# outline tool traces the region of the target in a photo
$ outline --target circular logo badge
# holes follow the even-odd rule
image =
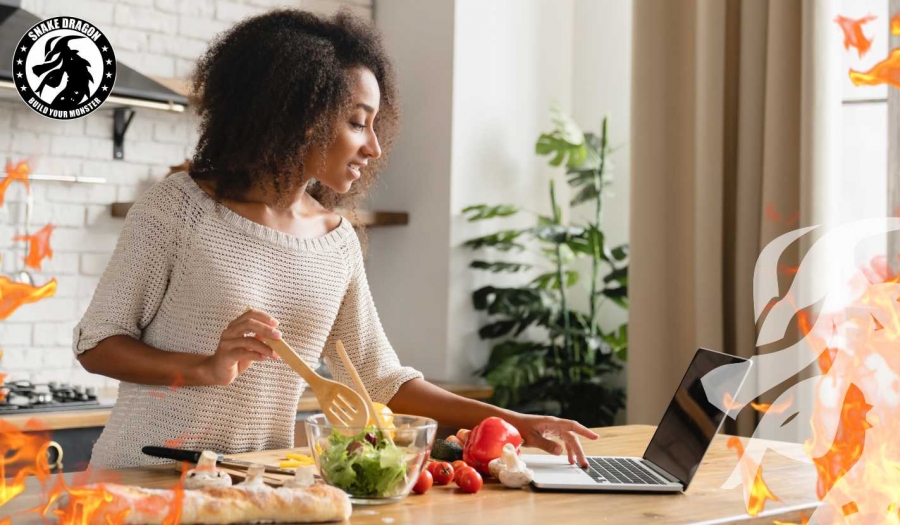
[[[76,119],[89,114],[101,106],[111,92],[116,78],[116,60],[114,52],[106,36],[93,25],[81,19],[70,17],[56,17],[47,19],[33,26],[21,39],[15,51],[12,63],[13,79],[19,94],[27,105],[39,114],[58,120]]]

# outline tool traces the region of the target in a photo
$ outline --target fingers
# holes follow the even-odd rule
[[[230,327],[244,320],[250,319],[254,319],[268,326],[278,326],[279,322],[273,317],[259,310],[249,308],[243,313],[229,324]]]
[[[586,468],[588,465],[582,446],[577,436],[573,432],[569,431],[562,434],[562,438],[566,444],[566,448],[568,453],[569,464],[573,464],[578,463],[581,467]]]
[[[528,441],[527,445],[529,446],[538,448],[554,455],[560,455],[563,451],[563,446],[557,442],[546,438],[538,434],[534,434]]]
[[[261,359],[254,360],[262,360],[268,358],[277,360],[278,356],[271,347],[260,341],[254,338],[244,337],[237,337],[224,339],[220,343],[220,347],[231,353],[237,351],[241,351],[259,355]],[[235,356],[235,359],[244,358],[244,356]]]
[[[243,338],[248,333],[252,333],[256,336],[262,336],[271,339],[276,340],[280,339],[282,334],[279,330],[256,319],[245,319],[238,322],[232,323],[223,333],[223,338]]]
[[[567,426],[567,430],[575,433],[582,436],[593,440],[598,439],[599,436],[594,432],[575,421],[570,420],[566,420]]]

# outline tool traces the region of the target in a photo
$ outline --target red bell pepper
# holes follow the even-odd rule
[[[500,417],[489,417],[484,420],[472,430],[465,443],[463,454],[463,461],[484,475],[490,475],[488,465],[490,461],[501,456],[503,446],[508,443],[512,444],[518,452],[523,440],[518,430]]]

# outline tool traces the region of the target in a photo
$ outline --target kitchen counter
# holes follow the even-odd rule
[[[627,523],[679,524],[692,523],[772,523],[773,519],[799,523],[803,512],[808,518],[816,504],[815,490],[817,477],[812,465],[800,464],[776,454],[765,455],[763,476],[769,487],[782,502],[769,501],[764,512],[755,518],[746,515],[741,488],[726,490],[720,488],[737,463],[737,454],[725,446],[728,436],[720,435],[713,444],[690,488],[686,494],[662,495],[607,493],[541,492],[532,489],[510,490],[490,480],[478,494],[461,494],[451,485],[434,487],[424,495],[411,495],[399,503],[375,507],[355,507],[349,523],[360,525],[406,524],[511,523],[518,525],[532,523],[608,523],[617,525]],[[596,441],[582,441],[588,454],[627,455],[640,456],[655,428],[650,426],[625,426],[595,429],[602,438]],[[161,488],[172,487],[179,478],[173,464],[150,467],[91,472],[90,481],[115,480],[120,483]],[[25,492],[0,509],[0,517],[13,515],[12,525],[26,525],[43,523],[37,515],[24,512],[40,504],[41,488],[33,477],[28,483]],[[253,460],[272,457],[272,451],[238,454],[232,457]],[[71,483],[73,474],[66,474],[66,480]]]
[[[26,414],[4,415],[0,417],[3,421],[22,429],[29,420],[37,419],[45,430],[56,430],[101,427],[105,426],[110,416],[110,408],[99,408],[97,409],[74,410],[54,412],[41,412]],[[449,391],[468,398],[482,400],[488,399],[492,394],[492,388],[488,386],[475,385],[456,383],[435,382],[433,383]],[[313,393],[307,389],[301,397],[298,404],[297,411],[303,413],[319,411],[319,405]],[[103,398],[102,404],[112,404],[115,398],[113,394],[109,399]]]

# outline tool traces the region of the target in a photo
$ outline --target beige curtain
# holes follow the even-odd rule
[[[805,95],[816,79],[817,69],[803,65],[814,56],[817,31],[826,26],[827,8],[817,13],[813,0],[634,0],[631,152],[632,156],[630,301],[627,421],[656,424],[696,349],[700,346],[748,357],[757,352],[752,293],[753,272],[758,252],[774,237],[813,221],[816,211],[810,179],[827,175],[820,162],[812,162],[829,138],[816,135],[817,124],[833,117],[834,105],[819,104],[820,114],[808,105],[818,99]],[[726,430],[747,434],[755,424],[755,415],[744,410],[737,427],[733,424]],[[785,269],[797,265],[797,248],[780,260]]]

